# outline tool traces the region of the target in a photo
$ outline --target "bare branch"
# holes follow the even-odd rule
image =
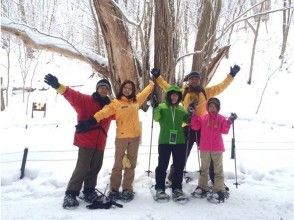
[[[81,51],[65,39],[59,37],[55,37],[41,32],[35,28],[29,26],[24,24],[14,22],[4,18],[2,18],[1,26],[1,30],[8,33],[12,34],[22,39],[25,44],[37,49],[46,50],[62,54],[71,58],[77,59],[85,62],[89,64],[97,71],[104,76],[108,77],[109,73],[108,68],[108,60],[103,57],[98,55],[92,51],[86,50]]]

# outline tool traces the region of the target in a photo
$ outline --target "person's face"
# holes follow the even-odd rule
[[[208,106],[208,112],[217,113],[217,111],[218,113],[217,108],[216,104],[212,103],[211,102]]]
[[[193,87],[195,87],[200,85],[200,78],[196,77],[191,77],[188,82],[189,82],[189,85]]]
[[[98,94],[102,97],[106,97],[109,93],[109,90],[107,86],[99,86],[97,89]]]
[[[177,103],[179,98],[178,94],[176,93],[172,93],[171,96],[171,104],[173,105]]]
[[[122,90],[123,95],[126,97],[130,96],[132,93],[133,89],[132,84],[128,83],[126,84],[125,84]]]

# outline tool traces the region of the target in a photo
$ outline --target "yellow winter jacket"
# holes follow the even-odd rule
[[[141,105],[142,105],[153,90],[154,86],[153,84],[149,84],[144,90],[136,95],[137,102],[129,101],[126,97],[122,96],[121,99],[114,99],[110,104],[105,106],[103,109],[98,112],[96,112],[94,116],[97,121],[98,122],[103,119],[115,114],[116,124],[116,138],[130,138],[139,137],[141,134],[141,128],[139,120],[139,109]]]
[[[226,78],[220,83],[216,85],[209,87],[204,88],[206,95],[206,99],[204,94],[203,93],[199,93],[199,95],[193,92],[189,92],[187,93],[182,101],[183,107],[187,110],[190,103],[194,101],[196,103],[195,108],[195,114],[199,116],[201,116],[207,113],[206,106],[207,100],[210,98],[218,95],[226,89],[230,84],[233,80],[233,78],[229,73]],[[165,81],[162,76],[159,76],[156,80],[157,84],[165,91],[170,87],[170,84]],[[185,85],[181,90],[183,94],[186,87]]]

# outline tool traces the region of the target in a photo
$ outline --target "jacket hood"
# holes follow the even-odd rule
[[[180,87],[176,85],[172,85],[167,89],[166,98],[165,97],[167,104],[171,105],[171,94],[176,93],[178,94],[179,98],[176,104],[177,105],[181,102],[182,98],[182,93]]]

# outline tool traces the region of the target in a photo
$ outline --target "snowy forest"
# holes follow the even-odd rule
[[[62,219],[99,218],[116,219],[120,218],[141,219],[178,219],[184,217],[188,219],[294,219],[294,167],[293,163],[294,149],[294,105],[291,96],[294,92],[294,29],[294,4],[292,0],[96,0],[83,1],[72,0],[1,0],[0,99],[1,193],[1,219]],[[49,73],[57,76],[60,82],[84,94],[92,94],[98,79],[108,79],[112,85],[111,97],[115,98],[124,80],[132,80],[139,92],[153,79],[150,71],[155,67],[161,69],[161,75],[169,84],[185,85],[185,77],[192,71],[200,72],[202,87],[217,85],[222,81],[234,65],[239,65],[241,69],[230,86],[217,97],[221,100],[221,113],[228,117],[232,111],[239,115],[235,123],[237,158],[230,159],[232,131],[225,135],[224,171],[225,181],[230,189],[230,198],[223,204],[214,205],[202,200],[190,198],[186,205],[172,203],[159,204],[152,200],[149,189],[155,180],[154,171],[157,165],[159,124],[152,121],[152,108],[148,97],[139,113],[143,128],[139,151],[134,184],[136,196],[132,202],[124,204],[124,209],[114,208],[107,210],[88,210],[85,203],[81,203],[79,208],[73,211],[62,210],[62,201],[66,187],[76,163],[78,149],[72,143],[77,118],[76,113],[62,96],[44,82],[44,76]],[[97,187],[101,192],[107,189],[114,158],[115,122],[111,122],[102,168],[98,176]],[[198,169],[197,146],[194,146],[186,166],[191,183],[183,181],[183,189],[189,196],[197,185]],[[24,148],[29,148],[24,175],[20,173]],[[165,94],[158,85],[154,88],[160,100],[164,100]],[[150,176],[145,173],[147,169],[152,171]],[[237,180],[240,184],[236,187]]]

